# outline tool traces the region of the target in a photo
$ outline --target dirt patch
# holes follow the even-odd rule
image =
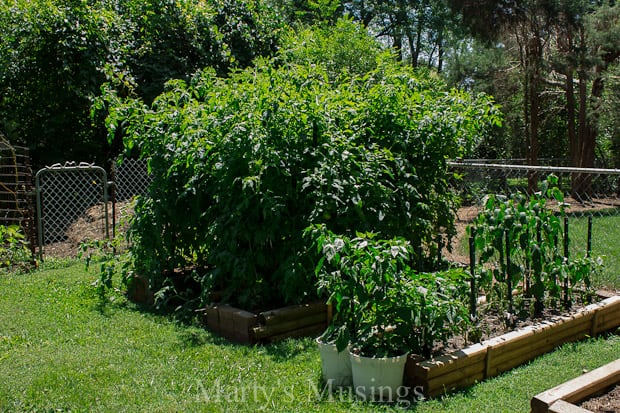
[[[64,241],[51,243],[43,246],[45,255],[60,258],[76,258],[79,251],[80,245],[85,242],[105,239],[105,224],[104,220],[105,212],[105,208],[103,204],[99,204],[91,207],[81,216],[70,225],[66,232],[66,238]],[[124,233],[127,229],[128,225],[128,218],[133,215],[133,202],[129,201],[116,202],[113,215],[112,203],[108,203],[108,231],[111,238],[116,231],[116,234]],[[113,222],[117,223],[116,224],[115,232],[113,229]]]
[[[595,413],[607,413],[620,412],[620,385],[616,385],[616,386],[606,393],[589,399],[581,403],[580,407],[587,409]]]
[[[463,334],[456,335],[448,340],[446,343],[437,343],[433,351],[433,356],[446,354],[463,349],[468,346],[486,341],[504,334],[530,326],[540,324],[546,321],[554,321],[558,320],[562,317],[569,317],[584,308],[588,303],[584,303],[581,299],[580,295],[576,294],[573,298],[574,302],[570,308],[564,309],[545,308],[540,315],[533,317],[528,314],[528,309],[527,304],[523,306],[523,314],[511,314],[507,312],[501,312],[487,304],[483,304],[479,306],[478,313],[479,320],[474,327],[469,327],[468,331]],[[596,296],[592,300],[597,301]]]

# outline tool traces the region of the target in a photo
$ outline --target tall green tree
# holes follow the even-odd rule
[[[346,10],[359,20],[377,36],[394,48],[400,60],[409,62],[414,68],[423,65],[432,66],[440,72],[443,68],[443,59],[445,52],[446,42],[450,37],[451,30],[456,24],[444,0],[353,0],[345,3]]]
[[[550,2],[535,0],[523,0],[509,3],[492,0],[455,0],[451,2],[453,10],[460,12],[474,35],[486,42],[490,50],[501,51],[506,55],[503,61],[516,63],[505,67],[521,74],[512,81],[520,86],[521,120],[513,126],[521,125],[526,158],[532,164],[537,164],[539,156],[549,145],[540,144],[552,138],[556,142],[553,146],[562,150],[559,154],[568,158],[571,165],[579,167],[594,167],[596,145],[599,140],[601,116],[605,107],[601,101],[605,88],[605,83],[614,80],[604,74],[618,61],[618,6],[592,3],[580,0],[568,0],[560,2]],[[501,93],[502,83],[493,83],[488,91],[497,95],[502,103],[514,102],[514,97],[506,96]],[[575,192],[589,192],[588,182],[577,175],[573,181]],[[533,175],[529,186],[533,190],[536,179]],[[514,106],[510,105],[507,109],[514,113]],[[468,70],[461,68],[460,72],[464,73]],[[613,118],[605,115],[607,121]]]
[[[135,96],[149,102],[162,91],[166,82],[171,79],[188,79],[199,69],[212,66],[220,76],[226,76],[232,69],[248,67],[256,57],[273,55],[277,49],[283,22],[264,0],[231,1],[217,0],[207,2],[200,0],[155,0],[146,2],[135,0],[96,0],[89,2],[74,0],[8,0],[0,2],[0,130],[12,143],[30,146],[36,167],[67,160],[103,162],[119,149],[108,144],[104,124],[105,112],[91,119],[91,105],[100,94],[101,85],[107,82],[122,94]]]

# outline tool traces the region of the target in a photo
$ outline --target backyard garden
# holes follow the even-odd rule
[[[532,396],[615,360],[620,351],[620,341],[616,335],[602,336],[562,345],[558,349],[499,376],[472,385],[465,390],[437,398],[424,400],[412,391],[392,403],[371,403],[361,400],[349,390],[330,392],[321,378],[321,362],[314,338],[286,339],[275,343],[250,346],[233,343],[207,330],[201,325],[184,322],[170,314],[130,302],[118,285],[107,293],[105,300],[97,293],[98,271],[85,270],[83,261],[50,258],[43,262],[38,270],[27,273],[15,271],[0,276],[0,324],[2,328],[0,339],[0,410],[9,412],[56,411],[203,411],[207,412],[304,411],[344,412],[353,411],[401,411],[405,408],[418,412],[461,412],[465,411],[504,412],[528,411]]]
[[[273,411],[304,410],[525,411],[536,394],[615,359],[620,343],[616,336],[598,335],[618,328],[617,297],[601,301],[597,289],[617,290],[617,279],[603,277],[603,260],[594,229],[615,232],[617,215],[575,219],[554,174],[540,180],[538,193],[487,194],[463,234],[470,265],[455,264],[441,255],[443,250],[464,248],[454,244],[460,201],[447,160],[462,156],[482,133],[501,122],[490,99],[447,90],[438,79],[384,62],[366,76],[350,75],[336,81],[319,65],[258,66],[222,80],[207,70],[188,83],[172,81],[152,105],[110,94],[109,130],[114,131],[122,123],[128,148],[138,144],[153,176],[147,194],[136,199],[126,231],[110,241],[83,241],[78,255],[83,261],[34,258],[19,227],[2,227],[2,383],[0,407],[8,411],[69,410],[110,411]],[[223,337],[214,326],[227,323],[219,309],[269,318],[282,308],[298,309],[316,301],[325,303],[317,335],[299,338],[260,339],[253,324],[248,332],[251,345],[233,343],[239,336]],[[383,365],[364,379],[358,371],[364,359],[398,366],[394,376]],[[345,355],[342,370],[329,357]],[[287,326],[300,324],[288,317]]]
[[[90,114],[70,131],[84,138],[84,147],[119,156],[111,168],[136,159],[145,165],[144,192],[116,203],[121,182],[109,182],[104,168],[86,164],[44,167],[50,176],[72,173],[72,179],[46,193],[37,172],[35,188],[23,196],[36,198],[26,225],[0,224],[0,411],[69,411],[324,412],[353,411],[479,412],[547,411],[556,403],[580,403],[594,394],[605,393],[620,380],[618,330],[620,326],[620,223],[617,170],[531,167],[518,176],[486,177],[473,183],[467,159],[490,150],[506,123],[515,123],[489,94],[450,86],[438,70],[406,64],[351,16],[336,18],[338,1],[309,6],[321,24],[285,26],[281,11],[261,2],[212,2],[95,3],[51,10],[16,0],[13,8],[39,28],[30,35],[61,32],[67,43],[59,78],[87,76],[89,88],[64,110]],[[36,134],[40,125],[19,118],[37,97],[25,92],[0,101],[0,113],[14,116],[3,130],[17,137],[25,129]],[[0,55],[8,63],[7,50],[21,53],[20,29],[5,6],[0,28],[10,33]],[[2,78],[2,83],[34,75],[18,62]],[[554,388],[578,377],[586,383],[553,399]],[[53,244],[45,238],[56,217],[64,219]],[[102,174],[79,182],[79,171],[102,170]],[[16,189],[6,192],[8,201],[21,208]],[[532,156],[535,128],[528,131],[528,158]],[[62,136],[62,115],[56,113],[57,124],[47,124]],[[74,201],[80,212],[63,213],[62,207]],[[105,223],[105,237],[88,227]],[[39,231],[37,249],[28,228]],[[614,153],[611,137],[605,153]],[[46,90],[44,81],[31,87]],[[604,403],[591,401],[592,410]]]

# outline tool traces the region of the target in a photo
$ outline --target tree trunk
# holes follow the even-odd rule
[[[443,71],[443,65],[444,51],[445,53],[443,42],[443,29],[439,32],[437,41],[438,51],[438,59],[437,70],[439,74]]]

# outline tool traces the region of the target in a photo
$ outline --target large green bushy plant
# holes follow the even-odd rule
[[[370,73],[332,82],[324,65],[288,64],[275,67],[267,61],[223,79],[206,69],[189,83],[174,81],[149,107],[136,100],[112,103],[108,126],[112,132],[124,127],[126,147],[140,146],[143,157],[148,159],[154,179],[149,193],[136,208],[137,215],[132,232],[134,254],[139,272],[150,277],[154,288],[163,286],[162,271],[190,265],[203,269],[201,279],[206,291],[222,290],[224,299],[246,307],[252,307],[301,301],[313,295],[315,258],[303,238],[303,231],[311,223],[324,223],[335,232],[348,233],[373,231],[387,238],[402,236],[419,247],[416,262],[431,256],[437,232],[454,233],[453,212],[458,199],[448,189],[447,159],[462,155],[497,117],[490,99],[447,90],[438,79],[386,62]]]

